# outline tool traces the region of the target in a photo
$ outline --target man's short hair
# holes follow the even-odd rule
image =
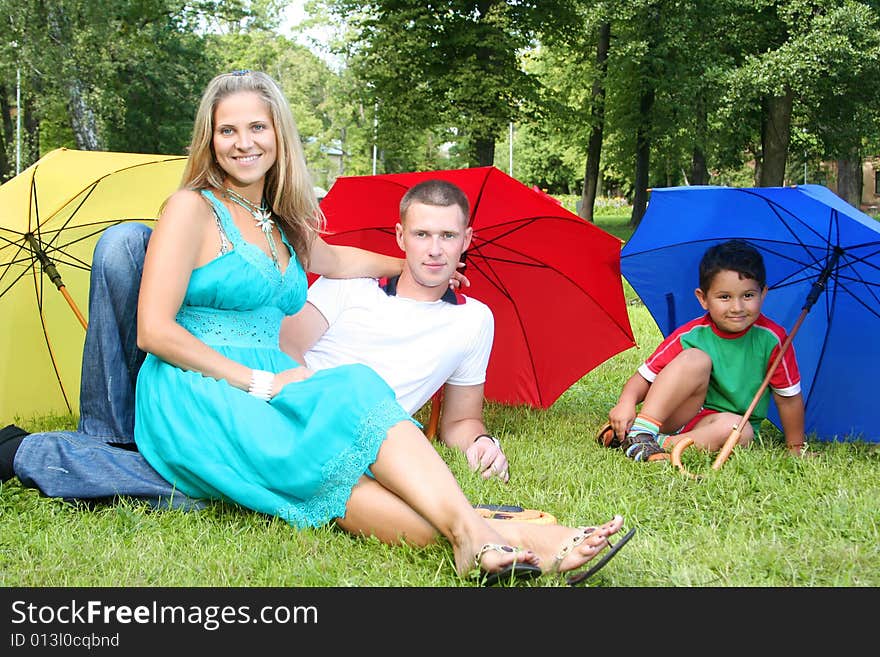
[[[410,206],[415,203],[443,207],[457,205],[461,210],[467,224],[470,214],[469,201],[464,192],[455,184],[442,179],[428,179],[417,184],[409,189],[401,199],[399,209],[399,217],[402,224]]]
[[[763,257],[757,249],[745,240],[739,239],[732,239],[708,248],[702,257],[699,267],[699,287],[704,292],[708,292],[715,277],[720,271],[736,271],[741,279],[751,279],[757,281],[762,289],[766,286],[766,273]]]

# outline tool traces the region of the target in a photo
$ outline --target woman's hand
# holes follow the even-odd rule
[[[274,397],[288,384],[305,380],[313,375],[314,371],[304,366],[300,366],[277,373],[274,378],[272,388],[272,397]]]

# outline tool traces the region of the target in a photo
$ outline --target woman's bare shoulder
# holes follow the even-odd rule
[[[176,191],[168,198],[163,207],[161,219],[178,218],[191,218],[211,219],[212,215],[210,204],[206,198],[198,191],[190,189],[181,189]]]

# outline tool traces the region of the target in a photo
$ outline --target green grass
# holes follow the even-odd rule
[[[609,587],[880,587],[880,453],[876,445],[857,443],[809,443],[817,458],[798,460],[786,456],[778,430],[766,423],[762,443],[737,450],[721,470],[711,471],[709,457],[688,449],[684,457],[687,468],[705,475],[699,482],[681,476],[668,464],[637,465],[592,440],[627,377],[661,338],[651,317],[627,287],[630,317],[639,347],[618,354],[582,378],[547,411],[487,404],[487,425],[501,438],[512,465],[511,483],[484,482],[468,470],[460,452],[439,448],[473,502],[517,504],[550,512],[567,524],[600,523],[619,513],[638,530],[630,544],[589,583]],[[354,538],[332,527],[297,531],[278,520],[220,503],[198,512],[156,511],[131,500],[91,508],[44,497],[13,479],[0,487],[0,586],[164,586],[443,587],[463,584],[455,574],[448,544],[419,549]],[[75,426],[76,417],[42,417],[18,422],[33,431]],[[560,577],[543,577],[529,586],[564,586]]]

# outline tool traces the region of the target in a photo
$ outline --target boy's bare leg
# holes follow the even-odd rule
[[[696,447],[709,451],[719,451],[730,435],[733,429],[737,427],[743,416],[731,413],[725,412],[708,415],[700,420],[693,429],[685,433],[669,436],[664,446],[667,450],[671,450],[676,444],[687,438],[691,438]],[[739,446],[748,446],[754,438],[754,431],[748,422],[743,429],[738,441]]]
[[[677,356],[657,375],[646,396],[641,408],[641,412],[659,421],[661,430],[667,434],[676,431],[693,418],[700,410],[705,399],[712,367],[711,357],[700,349],[686,349]]]
[[[685,349],[677,356],[659,373],[651,386],[640,411],[659,420],[662,432],[670,434],[663,443],[664,450],[669,451],[679,442],[689,437],[697,447],[711,451],[718,451],[741,420],[741,416],[731,413],[714,413],[701,419],[692,430],[681,434],[673,434],[698,414],[704,402],[712,367],[711,357],[700,349]],[[745,446],[750,443],[755,433],[748,424],[743,430],[738,443]]]

